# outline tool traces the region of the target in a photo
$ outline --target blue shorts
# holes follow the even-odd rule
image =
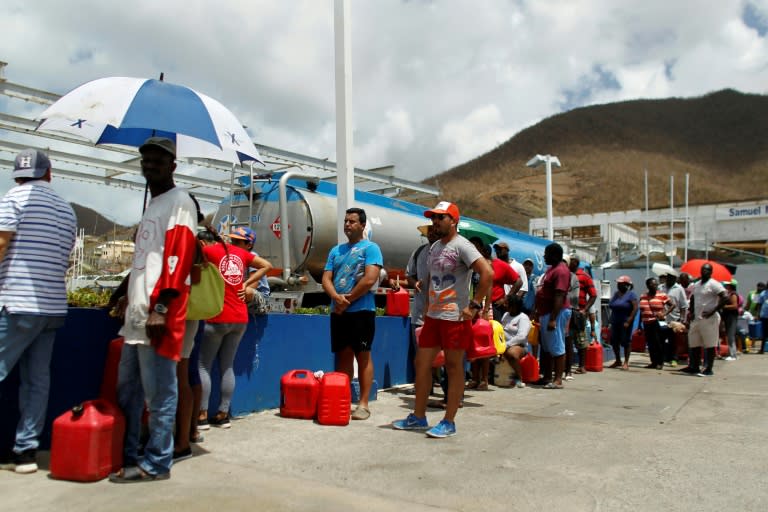
[[[555,330],[548,330],[547,325],[550,318],[550,314],[541,315],[540,320],[540,330],[541,344],[544,351],[555,357],[557,357],[565,354],[565,338],[566,330],[570,320],[571,313],[570,309],[562,309],[558,315],[556,322]]]

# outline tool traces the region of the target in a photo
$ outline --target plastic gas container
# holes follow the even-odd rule
[[[386,301],[385,314],[391,316],[408,317],[410,313],[410,299],[408,291],[399,287],[399,275],[397,281],[398,290],[388,290],[386,296]]]
[[[530,354],[526,354],[520,361],[522,373],[522,379],[524,383],[531,383],[536,382],[540,379],[539,370],[539,364],[537,359]]]
[[[586,355],[585,370],[593,372],[603,372],[603,348],[600,342],[591,342],[587,348]]]
[[[349,378],[345,373],[339,372],[330,372],[324,374],[320,381],[317,405],[317,422],[323,425],[332,425],[343,426],[348,424],[350,420],[351,394]]]
[[[492,357],[496,355],[496,348],[493,341],[493,332],[490,324],[486,319],[478,318],[472,325],[473,338],[472,342],[466,352],[466,356],[468,360],[482,359]]]
[[[107,400],[100,399],[85,402],[60,416],[53,422],[50,458],[50,473],[53,478],[85,482],[97,481],[120,469],[123,462],[123,440],[125,433],[125,421],[122,412],[114,405]]]
[[[280,413],[282,417],[292,418],[311,419],[315,416],[317,409],[317,402],[319,391],[319,382],[310,370],[292,370],[283,375],[281,379],[281,390]]]
[[[644,332],[641,330],[635,330],[631,337],[631,351],[644,353],[646,348],[646,342]]]
[[[726,337],[723,337],[720,339],[719,352],[720,357],[725,357],[729,356],[729,347],[728,342]]]
[[[109,344],[102,380],[99,397],[117,406],[117,382],[119,365],[124,341],[124,337],[120,337],[113,340]]]

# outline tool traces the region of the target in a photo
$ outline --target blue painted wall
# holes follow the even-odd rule
[[[283,315],[273,314],[252,319],[238,350],[234,366],[236,377],[236,388],[230,411],[236,416],[280,406],[280,379],[285,372],[294,369],[333,371],[334,360],[330,350],[329,317],[317,315]],[[55,418],[75,405],[98,397],[109,342],[117,336],[118,324],[102,309],[70,308],[64,328],[57,334],[51,365],[51,388],[46,425],[42,440],[42,447],[47,448],[50,438],[50,425]],[[406,318],[394,317],[376,317],[376,335],[373,347],[374,375],[380,389],[412,381],[411,357],[409,347],[410,320]],[[10,445],[18,418],[18,372],[14,372],[0,386],[0,449]],[[214,382],[211,400],[214,410],[218,400],[218,372],[214,372]]]

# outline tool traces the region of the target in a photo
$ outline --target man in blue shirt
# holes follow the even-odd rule
[[[373,366],[370,353],[375,332],[375,302],[372,287],[377,284],[383,263],[382,253],[378,245],[363,237],[367,220],[365,211],[360,208],[350,208],[345,213],[344,230],[349,242],[337,245],[330,251],[322,279],[323,290],[332,298],[330,323],[331,327],[331,348],[336,357],[336,370],[347,374],[351,380],[353,376],[353,363],[357,360],[360,388],[360,402],[352,415],[353,420],[365,420],[369,418],[368,398],[373,381]]]

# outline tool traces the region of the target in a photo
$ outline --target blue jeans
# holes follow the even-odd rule
[[[118,402],[126,417],[126,429],[124,449],[125,466],[136,465],[138,460],[138,447],[145,396],[149,409],[149,439],[144,449],[144,457],[142,462],[138,464],[145,472],[155,475],[170,472],[173,454],[173,432],[178,396],[177,392],[176,361],[158,355],[151,346],[124,344],[122,351],[118,375]]]
[[[0,311],[0,381],[5,380],[18,361],[21,381],[19,392],[20,419],[16,431],[14,452],[19,453],[32,449],[37,449],[39,445],[39,438],[42,432],[46,415],[50,383],[50,363],[56,331],[64,324],[64,317],[26,314],[11,314],[3,307]]]

